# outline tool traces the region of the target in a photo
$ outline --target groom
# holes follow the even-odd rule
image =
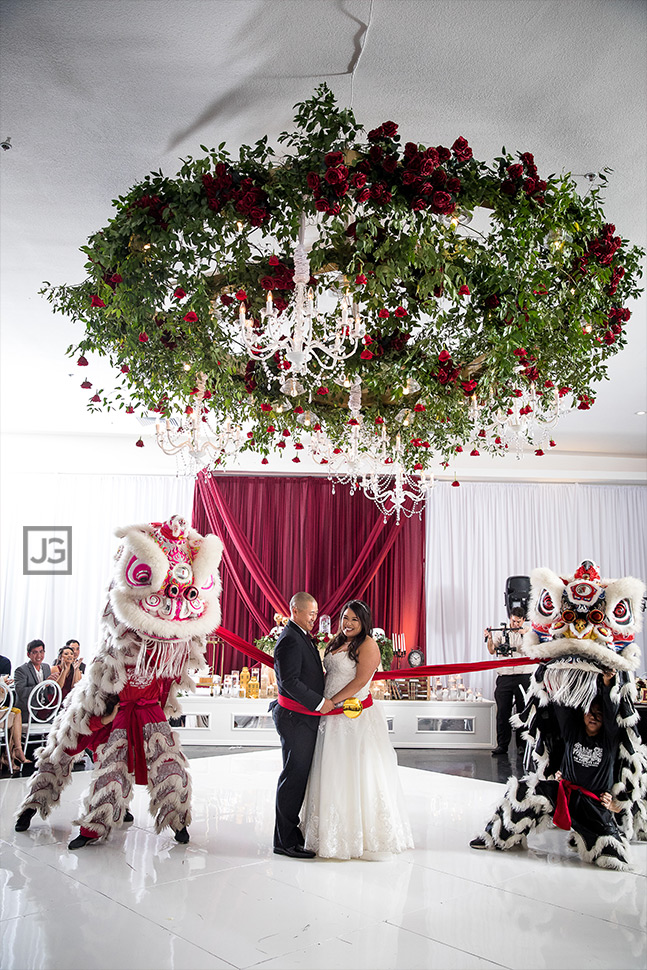
[[[299,591],[290,600],[291,618],[279,638],[274,653],[274,669],[277,680],[279,698],[272,708],[273,719],[281,740],[283,765],[277,788],[274,839],[274,852],[292,858],[307,859],[315,857],[315,852],[304,849],[302,833],[299,828],[299,817],[314,751],[319,720],[315,712],[325,714],[335,706],[330,700],[323,697],[324,673],[318,650],[310,635],[318,613],[317,601],[308,593]]]

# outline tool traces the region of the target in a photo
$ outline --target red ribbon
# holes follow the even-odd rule
[[[513,658],[471,663],[432,665],[378,672],[374,675],[373,680],[405,679],[415,677],[443,676],[453,673],[478,672],[508,666],[526,665],[540,663],[541,659],[531,658]],[[265,653],[227,629],[220,626],[215,630],[213,635],[219,638],[245,655],[256,661],[274,668],[274,659],[270,654]]]
[[[558,787],[556,806],[553,816],[553,821],[556,826],[567,831],[571,829],[571,817],[569,808],[570,796],[574,790],[580,791],[585,795],[596,800],[600,801],[599,796],[585,789],[581,786],[562,778],[559,780]]]
[[[136,784],[146,784],[148,779],[143,737],[143,726],[138,717],[138,708],[159,706],[159,700],[147,699],[142,699],[129,700],[120,706],[119,714],[127,717],[125,726],[128,740],[127,763],[129,774],[134,772]]]
[[[322,715],[321,711],[314,711],[307,708],[298,702],[284,695],[278,694],[278,704],[287,709],[303,714],[314,716],[325,716],[343,713],[343,706],[328,711],[326,715]],[[369,694],[361,703],[364,709],[373,705],[373,696]]]

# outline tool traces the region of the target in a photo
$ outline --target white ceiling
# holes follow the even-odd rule
[[[647,68],[647,4],[641,0],[223,0],[1,0],[1,139],[11,135],[14,148],[1,154],[2,428],[12,448],[17,434],[60,435],[66,446],[45,450],[47,468],[86,466],[91,447],[124,470],[175,471],[153,456],[154,448],[133,449],[141,430],[134,417],[86,414],[82,378],[101,384],[102,366],[94,362],[82,375],[63,353],[80,335],[70,322],[55,316],[38,292],[43,280],[59,283],[81,280],[83,260],[77,248],[111,216],[111,200],[155,168],[174,175],[180,158],[225,140],[233,150],[268,133],[272,140],[291,123],[293,104],[308,97],[323,79],[368,129],[388,119],[398,123],[404,140],[450,144],[460,135],[467,137],[477,157],[490,161],[503,148],[533,152],[541,173],[615,170],[606,195],[605,213],[624,237],[645,248],[647,241],[645,172]],[[558,448],[544,459],[524,458],[524,477],[574,476],[599,466],[608,479],[644,481],[647,418],[634,412],[647,409],[646,299],[633,306],[628,345],[612,362],[593,411],[569,414],[557,431]],[[20,460],[28,464],[35,449],[22,449]]]

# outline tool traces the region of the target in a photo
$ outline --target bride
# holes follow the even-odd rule
[[[358,717],[351,719],[341,714],[322,717],[318,730],[316,745],[302,812],[302,824],[306,848],[316,851],[320,857],[341,859],[360,858],[382,858],[414,846],[397,772],[397,759],[389,738],[385,718],[376,706],[367,706]],[[380,662],[379,648],[372,636],[372,619],[369,607],[361,600],[352,600],[343,607],[340,617],[339,632],[327,647],[323,660],[326,673],[324,694],[339,706],[348,698],[369,699],[371,680]]]

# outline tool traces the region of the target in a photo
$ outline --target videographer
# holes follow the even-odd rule
[[[491,753],[493,757],[507,755],[512,735],[512,728],[510,721],[514,705],[518,714],[522,711],[525,705],[524,691],[528,690],[531,678],[525,666],[511,666],[497,668],[497,678],[494,695],[497,708],[496,722],[497,732],[497,746]],[[510,625],[499,628],[486,628],[484,634],[489,654],[510,658],[523,656],[520,652],[523,635],[528,631],[524,626],[525,613],[521,607],[514,607],[510,612]],[[518,748],[524,747],[518,734],[517,743]]]

